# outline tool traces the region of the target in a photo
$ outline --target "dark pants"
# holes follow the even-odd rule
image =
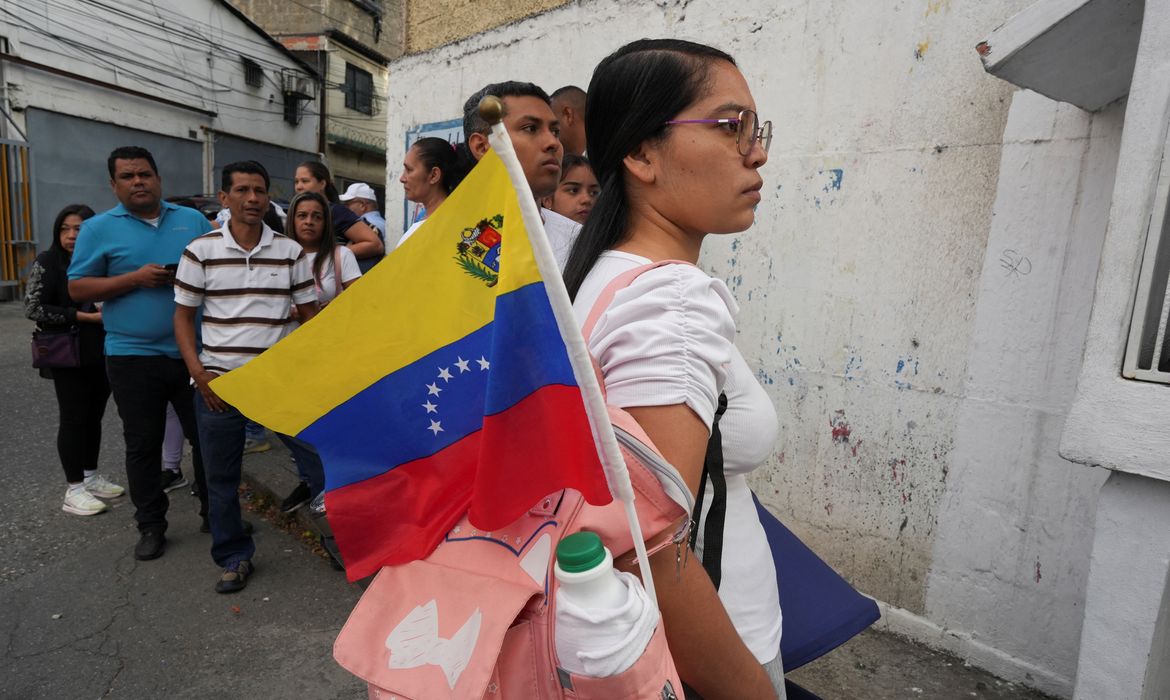
[[[185,436],[192,445],[195,481],[200,500],[200,516],[206,516],[208,509],[203,464],[192,403],[193,390],[184,364],[181,360],[160,356],[109,356],[107,360],[109,383],[122,420],[126,449],[126,467],[129,492],[136,509],[135,516],[140,531],[165,531],[167,527],[166,515],[169,501],[161,486],[161,454],[166,422],[166,404],[171,403],[179,419]]]
[[[246,418],[234,407],[229,406],[222,412],[211,411],[206,405],[200,393],[195,391],[193,403],[201,447],[206,459],[206,479],[209,497],[209,520],[212,537],[211,554],[217,565],[227,568],[242,560],[250,560],[255,551],[253,538],[244,532],[238,490],[240,483]]]
[[[59,427],[57,437],[57,448],[62,466],[68,483],[75,484],[83,481],[85,470],[97,470],[102,434],[102,422],[110,391],[105,369],[101,364],[71,368],[57,368],[51,371],[59,408]]]
[[[276,433],[277,437],[286,445],[294,458],[300,480],[308,485],[310,492],[310,497],[314,498],[324,490],[324,484],[325,476],[322,462],[314,447],[308,442],[292,436]]]

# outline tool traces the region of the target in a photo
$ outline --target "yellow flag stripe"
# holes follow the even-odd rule
[[[490,150],[462,184],[413,236],[349,288],[316,318],[246,365],[215,380],[211,386],[218,395],[257,422],[283,433],[295,435],[325,413],[381,378],[492,322],[496,296],[541,280],[520,215],[517,195],[499,158]],[[459,259],[459,244],[467,230],[498,215],[503,216],[500,276],[495,284],[469,273]]]

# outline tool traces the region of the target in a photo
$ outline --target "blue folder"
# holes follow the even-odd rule
[[[881,617],[875,601],[858,592],[771,514],[753,495],[760,520],[767,535],[776,568],[783,622],[782,627],[781,654],[786,672],[800,667],[836,648],[871,625]]]

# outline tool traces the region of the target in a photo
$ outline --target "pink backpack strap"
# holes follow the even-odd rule
[[[664,260],[646,264],[625,272],[613,279],[603,290],[597,299],[582,327],[582,334],[587,342],[601,316],[611,304],[617,292],[629,286],[644,273],[665,265],[676,264],[695,266],[691,262],[678,260]]]
[[[617,292],[631,285],[639,276],[648,271],[669,264],[694,265],[688,262],[679,260],[664,260],[646,264],[623,273],[612,280],[603,290],[597,299],[581,329],[583,336],[587,344],[595,327],[601,316],[611,304]],[[601,368],[596,359],[591,354],[590,359],[604,398],[606,394],[603,374]]]

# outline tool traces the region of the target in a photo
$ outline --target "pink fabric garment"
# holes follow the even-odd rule
[[[621,504],[616,500],[605,507],[590,506],[574,489],[552,493],[502,531],[476,531],[464,517],[427,559],[382,569],[354,609],[333,646],[337,662],[369,684],[369,698],[413,700],[454,698],[535,700],[681,697],[682,687],[667,647],[661,620],[643,656],[628,670],[608,678],[588,678],[559,670],[555,647],[555,607],[558,584],[552,571],[557,543],[566,535],[582,530],[596,531],[612,552],[626,553],[615,558],[615,563],[628,567],[634,564],[633,544]],[[661,474],[670,467],[635,420],[626,412],[611,406],[609,410],[636,495],[635,507],[651,555],[667,546],[685,547],[690,513],[666,492],[671,485]],[[638,274],[626,274],[613,282],[614,291],[632,282]],[[614,295],[608,290],[597,303],[602,312]],[[600,312],[596,307],[586,328],[590,330]]]

